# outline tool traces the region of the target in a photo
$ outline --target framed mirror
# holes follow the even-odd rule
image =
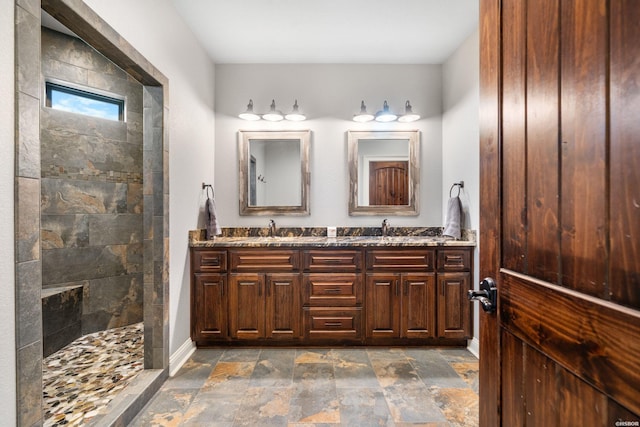
[[[299,131],[239,131],[239,205],[240,215],[309,215],[309,189],[310,185],[309,162],[310,130]]]
[[[349,215],[419,215],[419,130],[411,131],[348,131],[348,155],[350,182]]]

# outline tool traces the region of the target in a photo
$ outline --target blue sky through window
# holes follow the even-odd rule
[[[122,119],[121,113],[123,106],[123,101],[79,91],[67,90],[67,88],[59,88],[52,85],[49,88],[50,106],[55,109],[87,115],[117,121]]]

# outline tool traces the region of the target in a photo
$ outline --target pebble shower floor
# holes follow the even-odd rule
[[[104,413],[107,406],[116,395],[125,388],[136,375],[144,369],[143,322],[131,325],[86,335],[47,357],[43,362],[43,392],[44,426],[76,426],[90,423],[93,418]]]

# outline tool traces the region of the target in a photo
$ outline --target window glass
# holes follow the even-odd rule
[[[88,91],[61,85],[54,83],[46,82],[46,105],[51,108],[90,116],[119,121],[124,121],[124,100],[95,93]]]

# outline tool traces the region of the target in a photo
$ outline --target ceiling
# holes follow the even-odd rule
[[[216,64],[235,63],[355,63],[386,64],[438,64],[444,62],[478,25],[479,0],[170,0]]]

